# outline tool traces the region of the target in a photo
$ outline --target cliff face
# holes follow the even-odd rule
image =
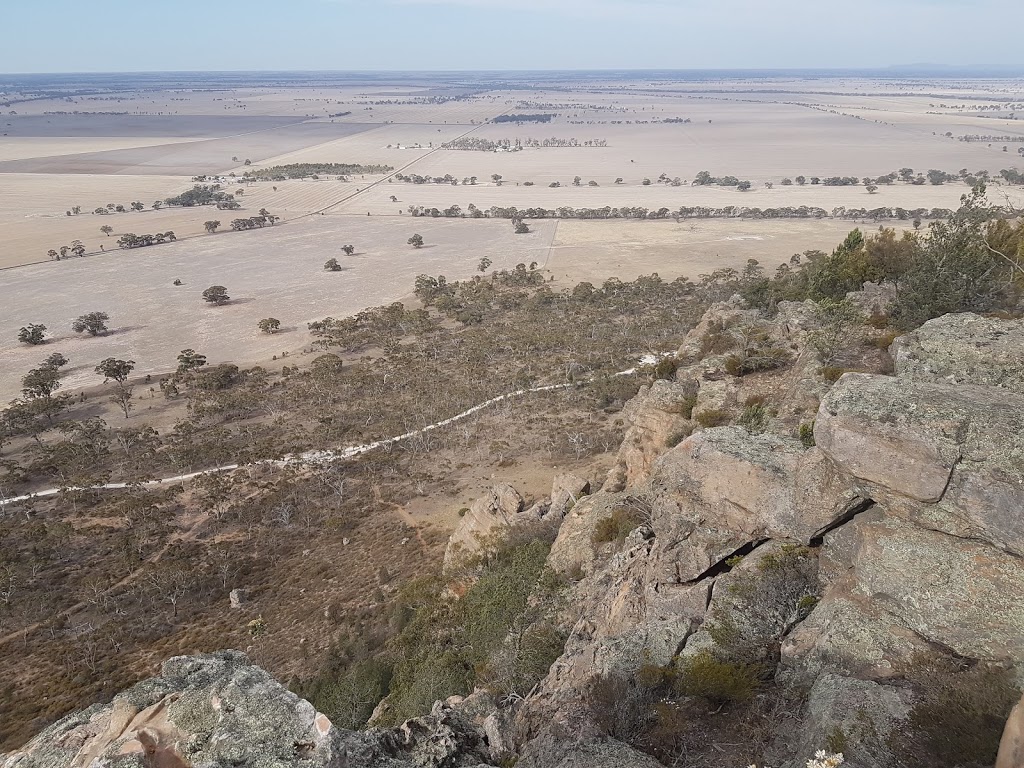
[[[624,472],[649,512],[621,550],[608,556],[589,534],[608,511],[608,494],[600,493],[576,506],[562,524],[550,563],[563,572],[582,568],[587,576],[574,587],[580,611],[563,656],[518,716],[528,735],[558,724],[571,733],[593,719],[593,680],[611,675],[636,676],[647,665],[678,669],[706,650],[735,657],[737,649],[778,649],[778,656],[759,659],[775,666],[775,680],[805,687],[808,697],[800,722],[777,738],[778,754],[809,756],[840,734],[861,743],[846,757],[849,765],[885,765],[891,758],[888,739],[916,703],[910,686],[902,683],[922,658],[937,656],[1024,668],[1024,562],[1021,557],[1024,496],[1024,324],[965,315],[943,317],[894,342],[895,376],[846,374],[824,394],[814,422],[814,448],[794,438],[725,426],[698,432],[651,461],[634,450],[652,430],[650,414],[632,420],[635,443],[623,447]],[[787,584],[771,584],[767,577],[788,551],[793,561]],[[659,390],[680,386],[676,381],[656,387],[641,398],[642,407],[663,412]]]
[[[588,496],[585,481],[569,477],[556,482],[554,503],[525,510],[512,489],[497,489],[465,518],[452,549],[472,549],[481,533],[489,540],[521,519],[558,527],[547,565],[573,582],[561,620],[569,634],[564,652],[529,697],[499,703],[485,692],[435,705],[432,714],[396,729],[343,733],[236,653],[170,660],[160,676],[50,728],[2,764],[3,768],[117,766],[495,766],[515,754],[519,767],[658,765],[625,743],[628,729],[608,721],[609,680],[632,691],[637,680],[656,688],[660,680],[679,680],[712,658],[759,670],[779,691],[800,691],[799,698],[764,739],[773,765],[800,765],[818,749],[848,745],[847,766],[883,766],[895,762],[893,735],[907,729],[923,695],[911,682],[924,660],[953,662],[960,668],[997,664],[1019,683],[1024,659],[1024,323],[961,315],[937,319],[893,343],[894,376],[847,373],[829,388],[817,375],[806,341],[811,322],[803,305],[787,305],[766,331],[792,360],[777,389],[779,419],[813,424],[813,440],[734,426],[699,429],[700,414],[737,402],[742,384],[720,375],[724,359],[705,347],[717,328],[755,319],[739,307],[717,307],[688,339],[679,357],[693,361],[674,378],[642,392],[627,408],[629,428],[618,463],[602,490]],[[999,768],[1019,765],[1019,714],[1011,723]],[[634,521],[623,541],[595,535],[616,514]],[[628,710],[627,696],[613,697],[614,711]]]

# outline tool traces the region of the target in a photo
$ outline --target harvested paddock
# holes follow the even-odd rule
[[[539,225],[531,235],[515,236],[507,221],[419,221],[327,216],[314,216],[295,223],[243,233],[231,233],[59,262],[28,266],[3,273],[4,314],[0,327],[0,400],[7,401],[19,393],[21,376],[52,352],[61,352],[72,362],[63,386],[72,389],[98,383],[93,367],[106,356],[135,360],[138,376],[173,370],[179,350],[190,347],[208,356],[211,363],[227,362],[272,364],[273,355],[301,349],[311,341],[305,323],[331,315],[339,317],[410,296],[417,274],[445,275],[454,280],[474,275],[480,258],[489,257],[495,270],[546,259],[555,223]],[[93,338],[79,337],[69,329],[73,318],[90,311],[105,311],[111,315],[111,334]],[[43,322],[57,338],[40,347],[28,347],[15,341],[19,326]],[[233,302],[221,308],[205,304],[200,293],[214,283],[226,286]],[[268,317],[280,319],[283,331],[273,336],[257,330],[258,320]],[[421,233],[427,245],[416,250],[406,243],[412,233]],[[330,258],[338,258],[344,270],[326,273],[322,265]],[[345,243],[356,246],[356,254],[349,258],[340,249]]]
[[[0,162],[0,174],[8,173],[170,175],[190,176],[226,172],[238,168],[245,159],[255,161],[316,145],[376,127],[370,124],[344,124],[313,122],[302,122],[245,133],[189,142],[177,142],[154,146],[32,158]]]

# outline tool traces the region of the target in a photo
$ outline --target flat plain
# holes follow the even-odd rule
[[[121,83],[62,98],[7,91],[0,126],[0,399],[16,396],[20,374],[44,352],[63,351],[74,361],[66,388],[89,384],[96,359],[112,355],[134,359],[141,374],[167,371],[182,347],[197,347],[214,362],[267,363],[280,352],[308,347],[305,322],[407,297],[418,273],[469,277],[484,256],[498,269],[536,261],[559,286],[658,272],[664,278],[699,275],[755,257],[770,269],[800,251],[831,248],[854,226],[877,228],[878,218],[842,216],[843,209],[954,209],[970,187],[958,178],[946,183],[827,186],[810,181],[837,176],[874,178],[906,168],[968,176],[988,172],[992,203],[1024,206],[1022,187],[1001,183],[1000,170],[1024,167],[1024,81],[860,78],[611,78],[572,82],[546,76],[535,84],[504,79],[381,76],[267,84],[198,82],[164,89]],[[824,219],[530,220],[531,234],[515,236],[508,221],[412,217],[413,209],[510,208],[780,208],[805,206],[841,215]],[[244,172],[295,163],[388,165],[394,173],[244,182]],[[238,212],[152,205],[190,188],[202,176],[214,176],[242,205]],[[252,232],[206,235],[204,222],[253,216],[264,209],[281,218],[277,226]],[[115,333],[95,339],[74,338],[68,327],[77,313],[95,310],[110,312]],[[120,235],[174,231],[178,242],[124,252],[116,246]],[[44,347],[26,348],[15,341],[18,328],[33,321],[47,324],[56,338]],[[198,293],[210,284],[225,284],[235,300],[226,307],[205,307]],[[704,171],[750,181],[749,192],[725,185],[693,186],[693,178]],[[339,273],[325,273],[322,264],[348,243],[358,250]],[[50,263],[47,252],[80,241],[88,255]],[[255,322],[270,315],[283,321],[284,334],[261,336]],[[144,211],[96,215],[93,210],[142,201]],[[553,115],[549,122],[493,122],[502,115]],[[414,184],[398,180],[397,174],[457,182]],[[415,251],[405,242],[416,231],[428,246]],[[445,144],[458,142],[492,151],[451,149]],[[493,151],[494,143],[506,143],[522,151]]]

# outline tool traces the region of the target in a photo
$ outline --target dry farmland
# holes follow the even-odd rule
[[[12,105],[0,120],[0,269],[4,308],[0,330],[0,398],[17,394],[19,377],[44,351],[62,351],[73,360],[66,388],[91,383],[94,361],[112,355],[134,359],[141,374],[167,370],[182,347],[197,347],[214,361],[267,362],[276,354],[309,346],[305,322],[407,297],[417,273],[469,277],[484,256],[498,269],[536,261],[560,285],[650,273],[692,277],[754,258],[771,268],[800,251],[831,248],[853,226],[878,227],[877,220],[824,219],[534,220],[531,234],[515,236],[508,221],[412,217],[410,209],[572,208],[805,207],[824,209],[953,209],[968,188],[964,182],[839,186],[783,182],[798,177],[876,177],[905,168],[974,174],[1024,166],[1024,121],[1015,118],[1014,104],[1024,105],[1024,83],[1010,80],[621,80],[566,82],[545,78],[520,88],[512,81],[380,77],[213,87],[203,82],[137,90],[129,83],[62,98],[5,92]],[[387,164],[406,176],[453,177],[458,184],[410,184],[385,175],[241,182],[245,171],[295,163]],[[218,175],[242,207],[237,213],[204,206],[154,209],[154,203],[185,191],[202,175]],[[263,208],[281,219],[277,226],[250,232],[205,234],[204,221],[254,216]],[[69,330],[73,317],[91,309],[109,312],[115,333],[97,339],[76,338]],[[116,244],[121,234],[169,232],[180,241],[141,250],[121,251]],[[29,322],[46,323],[55,339],[43,348],[24,348],[14,337]],[[456,140],[522,143],[523,151],[459,151],[441,145]],[[689,183],[702,171],[751,181],[751,189]],[[993,182],[989,195],[994,203],[1024,204],[1022,187]],[[220,308],[204,306],[199,293],[210,284],[226,285],[234,301]],[[80,241],[88,255],[50,263],[47,252]],[[549,123],[491,122],[512,114],[553,114]],[[257,320],[278,317],[286,330],[272,337],[258,333]],[[93,210],[140,201],[144,211],[96,215]],[[415,251],[405,243],[414,231],[424,235],[428,247]],[[345,270],[327,274],[321,265],[331,257],[340,257]],[[343,244],[356,245],[356,256],[342,257]]]

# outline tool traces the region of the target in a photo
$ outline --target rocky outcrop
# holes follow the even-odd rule
[[[1024,698],[1013,709],[1005,726],[996,762],[994,768],[1020,768],[1024,763]]]
[[[981,538],[1018,555],[1024,553],[1024,518],[1019,514],[1024,505],[1024,397],[1003,389],[846,374],[821,404],[815,431],[815,441],[840,470],[856,479],[867,496],[888,503],[891,511],[956,536]]]
[[[554,479],[550,497],[526,508],[522,496],[512,486],[505,484],[495,486],[484,496],[473,502],[449,540],[444,557],[444,570],[449,573],[493,549],[502,540],[519,533],[553,539],[564,517],[583,498],[590,493],[590,482],[571,473],[562,473]]]
[[[172,658],[163,664],[161,676],[142,682],[115,697],[109,705],[98,705],[63,719],[41,733],[20,751],[0,758],[2,768],[175,768],[235,766],[254,768],[398,768],[402,766],[469,767],[485,764],[487,752],[482,733],[453,710],[439,704],[429,716],[411,721],[396,729],[355,733],[337,729],[310,704],[288,691],[239,652],[231,651],[201,656]]]
[[[1024,346],[1020,341],[1024,336],[1024,320],[1003,320],[970,314],[951,314],[929,321],[920,328],[895,340],[891,350],[898,375],[905,380],[1001,388],[1019,394],[1024,394]]]
[[[567,637],[563,652],[529,695],[500,700],[485,691],[435,704],[431,714],[393,729],[344,732],[236,653],[170,660],[160,676],[48,729],[1,768],[283,766],[348,768],[451,767],[507,764],[514,757],[523,768],[655,768],[655,761],[609,734],[634,742],[606,722],[633,703],[599,692],[610,680],[633,692],[645,674],[681,675],[692,661],[708,657],[769,670],[779,690],[800,691],[799,703],[777,725],[772,764],[795,768],[820,749],[849,743],[845,765],[855,768],[888,768],[919,700],[912,673],[924,656],[969,665],[999,664],[1024,680],[1024,393],[1020,364],[1024,325],[966,315],[935,320],[893,345],[897,376],[847,374],[827,391],[806,348],[810,309],[785,303],[770,322],[730,303],[715,308],[679,352],[687,364],[673,381],[654,383],[626,407],[627,437],[606,487],[591,496],[585,479],[560,475],[549,498],[530,506],[510,486],[498,486],[472,506],[452,537],[445,559],[448,569],[511,534],[554,536],[547,566],[566,583],[555,613]],[[777,387],[783,412],[810,417],[809,402],[816,408],[813,447],[793,437],[792,425],[760,432],[733,426],[696,429],[693,414],[736,401],[749,385],[722,378],[715,338],[733,323],[768,323],[778,343],[790,344],[792,368],[758,385]],[[1024,718],[1019,707],[1006,727],[998,767],[1019,766]]]
[[[623,446],[635,482],[616,493],[598,493],[567,517],[552,550],[551,567],[584,577],[574,586],[571,603],[578,608],[563,655],[517,717],[526,734],[536,734],[549,722],[591,723],[588,696],[596,679],[612,674],[634,676],[642,664],[666,665],[708,649],[723,651],[722,616],[729,619],[730,644],[753,638],[761,649],[778,648],[778,680],[810,691],[796,754],[811,755],[838,732],[863,743],[849,755],[846,764],[865,767],[890,764],[889,734],[899,732],[914,704],[913,692],[899,683],[920,657],[937,655],[1024,666],[1024,473],[1024,403],[1016,379],[1024,337],[1021,325],[962,315],[935,321],[897,343],[897,377],[848,373],[822,397],[814,429],[816,448],[779,434],[751,434],[738,426],[703,429],[657,457]],[[645,510],[623,543],[594,543],[600,523],[632,500]],[[808,563],[777,588],[748,586],[769,582],[783,553],[798,551]],[[648,421],[632,416],[631,423],[650,437],[664,428]],[[626,411],[651,402],[651,389]],[[958,356],[959,338],[967,350]]]

